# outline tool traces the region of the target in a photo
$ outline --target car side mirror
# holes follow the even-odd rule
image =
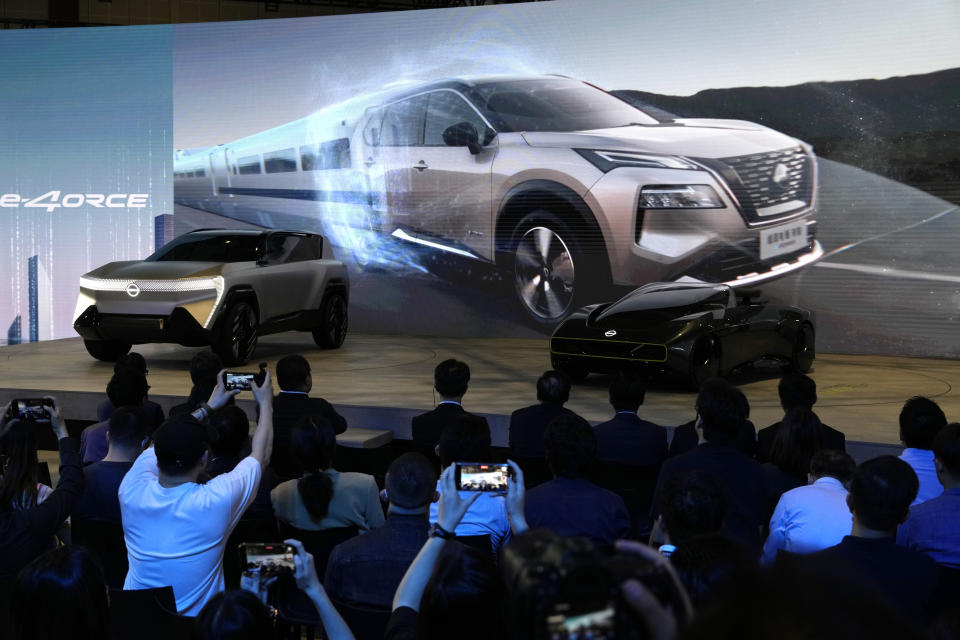
[[[442,138],[447,146],[458,147],[467,147],[472,155],[478,154],[482,149],[479,139],[479,135],[474,125],[468,122],[464,121],[452,125],[445,129],[442,134]]]

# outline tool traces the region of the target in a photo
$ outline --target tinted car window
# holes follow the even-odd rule
[[[412,146],[420,144],[425,109],[427,96],[421,95],[389,105],[385,108],[380,137],[380,145],[385,146]]]
[[[636,108],[601,90],[581,82],[562,79],[546,79],[542,80],[523,80],[481,84],[474,89],[481,102],[480,108],[498,130],[507,132],[538,131],[571,132],[625,126],[634,123],[656,125],[657,121]]]
[[[473,125],[476,130],[481,141],[486,141],[488,128],[480,115],[461,97],[450,91],[436,91],[428,95],[428,101],[424,131],[424,144],[430,146],[441,146],[445,145],[442,135],[444,130],[453,125],[462,122],[467,122]]]
[[[273,234],[268,237],[265,258],[270,263],[286,263],[318,259],[321,252],[320,238],[316,236],[308,236]]]
[[[176,261],[227,262],[238,262],[255,261],[259,258],[261,235],[230,236],[226,235],[209,236],[197,234],[187,234],[172,241],[150,256],[146,261]]]

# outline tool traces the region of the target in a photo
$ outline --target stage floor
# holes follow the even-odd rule
[[[281,356],[301,352],[312,364],[315,395],[321,395],[343,410],[352,427],[389,428],[399,437],[409,437],[409,415],[434,407],[432,372],[438,361],[453,357],[469,363],[473,376],[463,404],[471,411],[499,417],[491,422],[494,444],[506,444],[506,418],[515,409],[535,402],[535,380],[549,365],[546,339],[471,339],[351,334],[340,350],[324,351],[315,348],[309,334],[287,333],[261,339],[255,361],[240,370],[256,371],[256,362],[267,361],[271,368]],[[817,381],[820,400],[815,409],[824,422],[845,432],[848,440],[894,444],[899,441],[897,416],[903,401],[916,394],[935,398],[952,421],[960,415],[960,363],[953,360],[826,354],[818,356],[811,376]],[[5,374],[0,387],[0,401],[48,392],[60,397],[67,418],[95,420],[95,407],[104,397],[112,366],[89,358],[79,338],[0,347]],[[181,401],[190,389],[188,366],[195,349],[169,345],[140,345],[134,348],[147,358],[151,398],[168,407]],[[758,428],[778,420],[781,415],[776,391],[779,368],[759,367],[734,379],[751,401],[751,418]],[[640,415],[661,425],[678,425],[692,418],[695,395],[691,391],[651,387]],[[594,376],[573,388],[569,407],[591,421],[607,419],[611,413],[606,396],[607,377]]]

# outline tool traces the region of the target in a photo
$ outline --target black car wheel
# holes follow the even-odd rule
[[[800,327],[794,342],[791,359],[791,365],[794,370],[801,373],[806,373],[811,370],[815,357],[815,335],[813,326],[808,323],[804,323]]]
[[[108,362],[115,362],[121,356],[129,352],[132,345],[129,343],[111,340],[84,340],[84,345],[89,354],[97,360]]]
[[[720,355],[719,346],[715,338],[710,336],[701,338],[694,344],[690,357],[690,378],[694,387],[699,388],[707,380],[719,376],[720,372]]]
[[[524,217],[516,228],[512,249],[514,291],[521,306],[529,318],[539,324],[553,324],[560,321],[569,313],[587,302],[586,292],[591,288],[593,294],[602,296],[610,283],[605,251],[602,256],[592,255],[583,249],[577,237],[561,219],[548,211],[538,210]],[[589,273],[592,283],[584,281]],[[591,284],[600,284],[600,288],[587,286]]]
[[[321,307],[321,326],[313,330],[313,336],[316,343],[320,348],[331,349],[339,348],[344,342],[348,327],[348,305],[345,297],[339,293],[333,293],[326,298]]]
[[[252,306],[245,302],[237,302],[229,307],[222,319],[219,338],[213,349],[218,354],[225,365],[234,366],[245,364],[252,357],[257,345],[257,316]]]

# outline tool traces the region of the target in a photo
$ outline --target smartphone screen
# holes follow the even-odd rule
[[[571,612],[569,605],[557,605],[553,614],[548,615],[546,622],[548,632],[547,637],[551,640],[611,640],[615,638],[615,608],[610,604],[598,610]]]
[[[295,550],[292,546],[282,543],[244,543],[240,545],[243,552],[244,571],[259,569],[262,576],[270,576],[295,572],[294,556]]]
[[[505,463],[456,463],[456,481],[458,490],[473,491],[507,492],[507,480],[510,474],[510,466]]]
[[[23,420],[44,421],[49,421],[49,415],[43,406],[51,403],[43,398],[37,398],[35,399],[16,399],[15,404],[18,418]]]
[[[240,390],[250,390],[252,387],[252,382],[256,374],[252,373],[226,372],[224,374],[224,388],[228,391],[237,389]]]

